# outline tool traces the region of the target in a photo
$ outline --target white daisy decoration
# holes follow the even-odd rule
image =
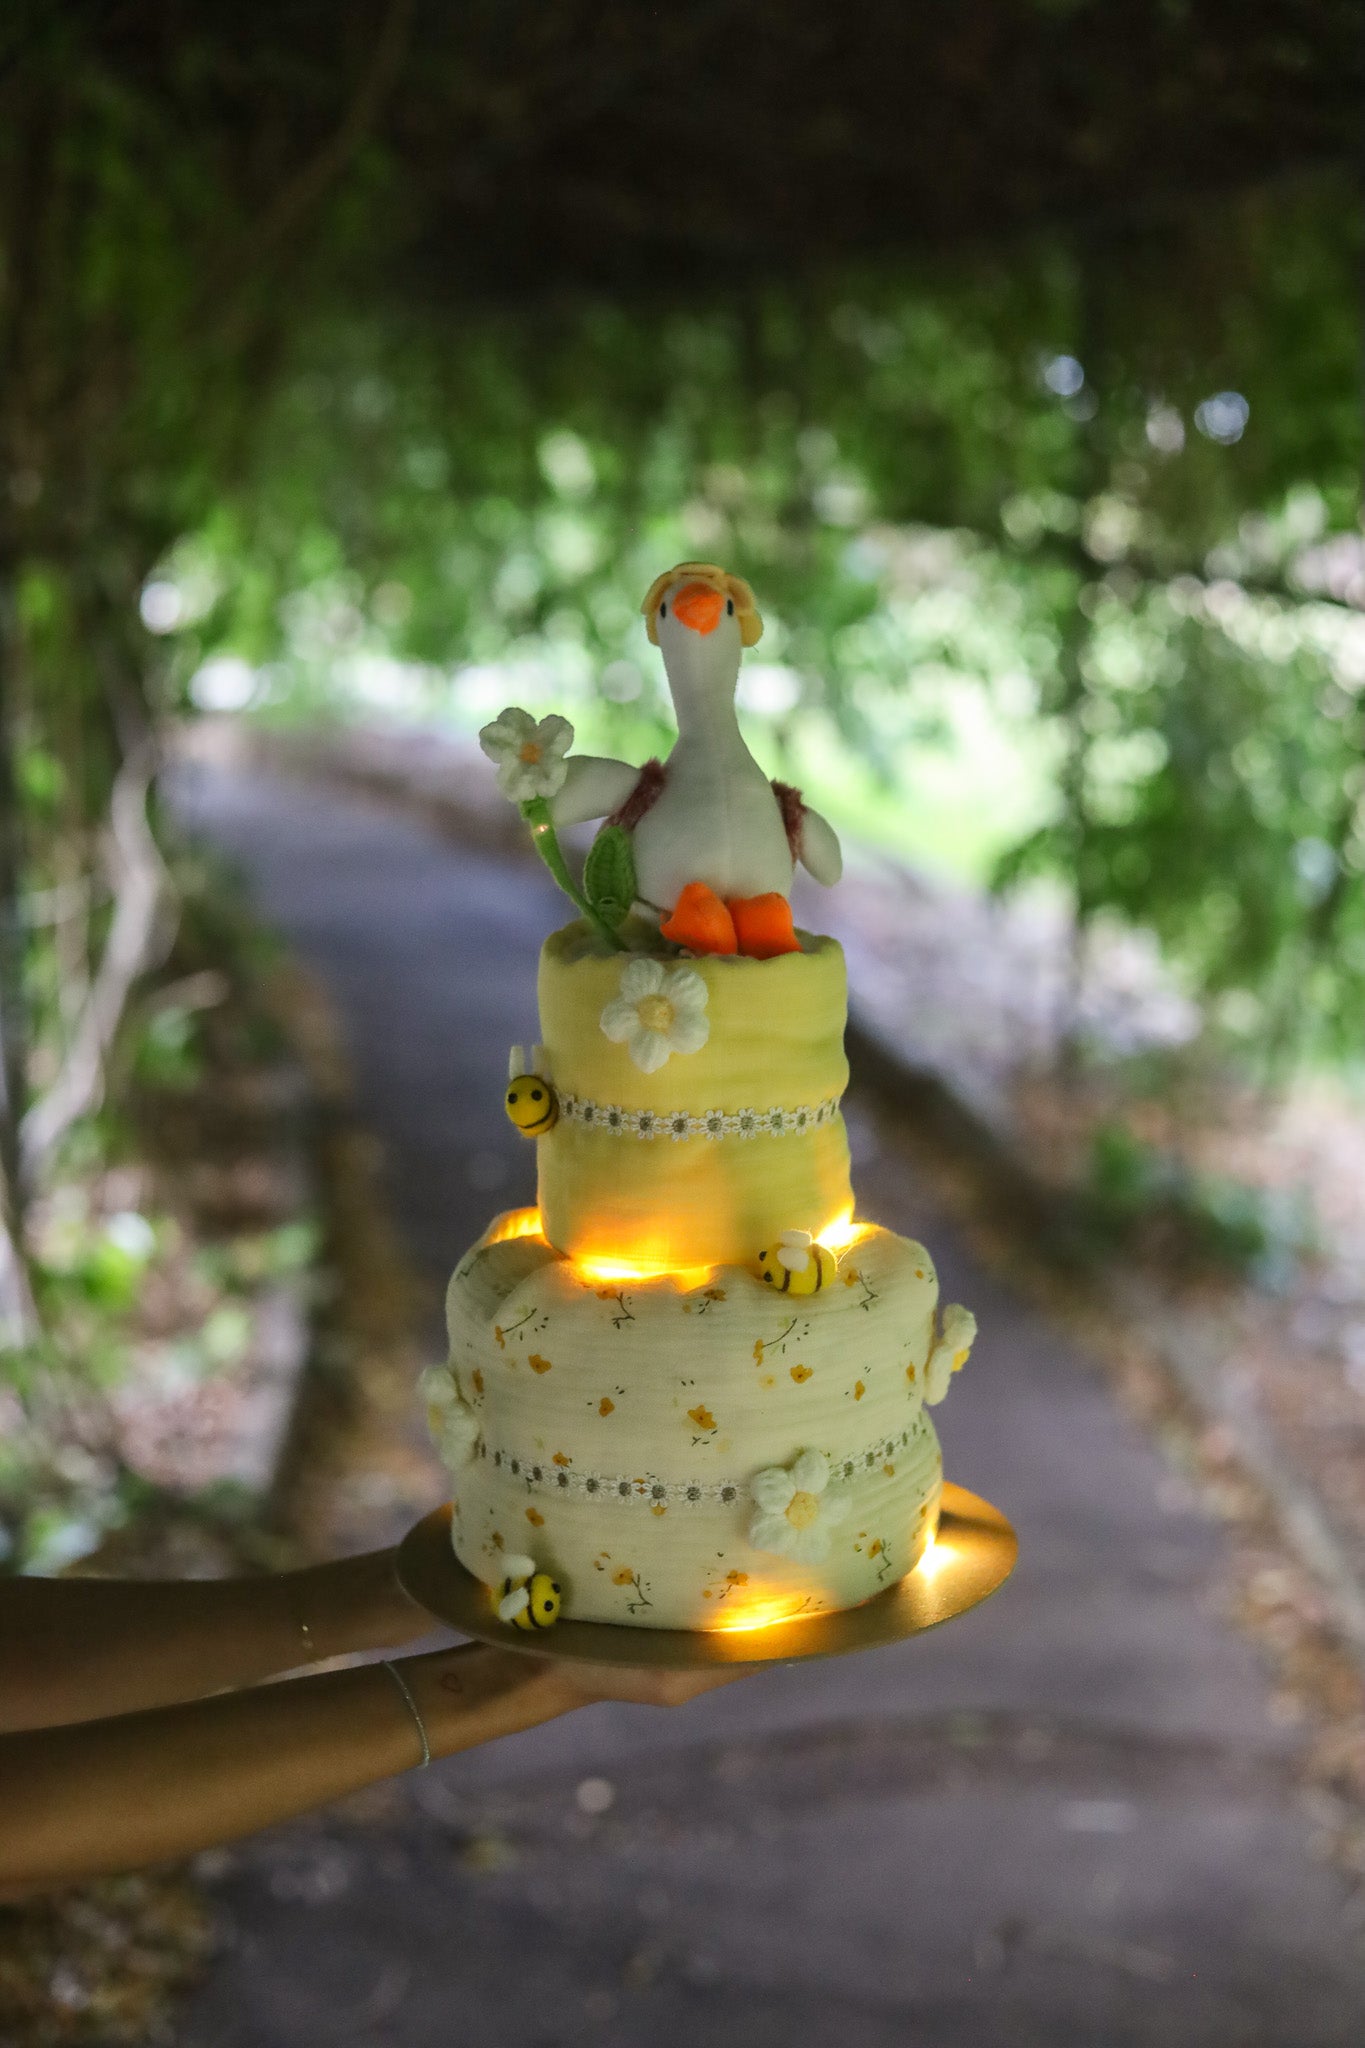
[[[688,1054],[701,1050],[709,1038],[708,991],[704,979],[693,969],[683,966],[668,968],[655,959],[631,959],[622,970],[619,995],[601,1011],[601,1029],[612,1042],[626,1044],[632,1062],[646,1075],[663,1067],[673,1053]]]
[[[479,743],[486,756],[495,764],[497,786],[509,800],[520,803],[553,797],[561,789],[568,771],[564,757],[574,738],[574,727],[559,714],[551,714],[538,721],[522,708],[509,707],[479,732]]]
[[[419,1390],[426,1405],[429,1425],[443,1461],[452,1469],[469,1463],[480,1435],[480,1423],[477,1414],[463,1399],[448,1368],[437,1366],[424,1371],[419,1382]]]
[[[953,1304],[944,1309],[939,1339],[932,1348],[926,1365],[925,1384],[925,1400],[935,1406],[945,1397],[952,1375],[966,1363],[977,1334],[977,1322],[975,1316],[961,1305]]]
[[[775,1467],[763,1469],[754,1476],[750,1489],[757,1508],[747,1534],[754,1549],[786,1555],[807,1562],[822,1562],[829,1554],[832,1532],[848,1517],[850,1504],[844,1496],[829,1489],[830,1462],[822,1452],[807,1450],[800,1453],[789,1468]]]

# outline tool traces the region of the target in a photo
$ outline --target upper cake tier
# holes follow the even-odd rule
[[[818,1234],[852,1211],[847,1140],[839,1105],[849,1074],[843,1047],[847,997],[843,950],[831,939],[802,935],[803,950],[765,959],[710,955],[685,962],[605,953],[580,923],[552,934],[542,950],[539,977],[540,1033],[559,1104],[558,1121],[538,1141],[539,1207],[547,1241],[571,1258],[625,1263],[643,1272],[747,1262],[792,1228]]]

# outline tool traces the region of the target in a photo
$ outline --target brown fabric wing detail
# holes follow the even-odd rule
[[[664,765],[655,757],[643,764],[633,788],[623,803],[604,823],[608,826],[619,826],[630,832],[636,827],[651,808],[662,791],[666,776]]]
[[[799,858],[805,808],[800,790],[791,785],[775,780],[770,784],[778,804],[792,859],[796,863]]]

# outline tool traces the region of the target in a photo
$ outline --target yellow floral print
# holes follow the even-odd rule
[[[552,1369],[552,1362],[545,1358],[540,1353],[531,1353],[528,1358],[528,1362],[532,1370],[538,1374],[542,1375]]]
[[[804,1364],[795,1364],[790,1369],[790,1376],[795,1383],[802,1384],[813,1376],[813,1369]]]
[[[749,1576],[746,1572],[731,1570],[727,1575],[727,1584],[737,1587],[744,1586],[749,1583]]]
[[[525,1510],[526,1518],[534,1527],[540,1527],[544,1525],[544,1516],[533,1505]]]
[[[556,1452],[553,1456],[552,1462],[557,1466],[564,1467],[568,1467],[572,1462],[572,1457],[562,1452]]]
[[[714,1431],[717,1426],[715,1418],[711,1412],[703,1403],[687,1411],[688,1417],[701,1431]]]
[[[618,1586],[624,1586],[632,1584],[635,1576],[634,1569],[629,1566],[623,1566],[613,1573],[613,1583]]]
[[[484,1378],[481,1369],[475,1368],[472,1374],[472,1385],[476,1394],[482,1396],[485,1390]]]
[[[504,1332],[501,1327],[495,1325],[493,1334],[496,1342],[499,1348],[505,1350],[506,1346]]]
[[[851,1287],[859,1283],[861,1276],[858,1270],[854,1267],[850,1267],[843,1270],[842,1276],[843,1284],[847,1287]]]
[[[860,1401],[864,1396],[866,1391],[865,1384],[862,1380],[858,1380],[855,1384],[853,1397],[855,1401]]]
[[[608,1397],[603,1397],[599,1404],[599,1415],[605,1418],[615,1411],[615,1403]]]
[[[765,1347],[762,1338],[755,1341],[753,1349],[753,1359],[756,1364],[763,1364]]]

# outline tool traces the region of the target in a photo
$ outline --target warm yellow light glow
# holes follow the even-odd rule
[[[710,1632],[740,1633],[758,1631],[785,1621],[814,1618],[808,1615],[798,1615],[791,1612],[791,1597],[751,1602],[745,1607],[720,1617],[709,1625]]]
[[[668,1279],[685,1292],[704,1286],[713,1270],[708,1266],[678,1268],[642,1260],[628,1260],[580,1255],[574,1259],[575,1270],[592,1284],[614,1284],[663,1279]]]
[[[542,1235],[540,1212],[536,1206],[508,1211],[496,1219],[487,1234],[485,1242],[491,1245],[529,1237],[537,1237]]]
[[[914,1570],[932,1582],[946,1566],[953,1561],[953,1546],[934,1533]]]
[[[852,1209],[848,1208],[816,1232],[816,1241],[838,1255],[868,1234],[875,1227],[871,1224],[854,1222]]]

